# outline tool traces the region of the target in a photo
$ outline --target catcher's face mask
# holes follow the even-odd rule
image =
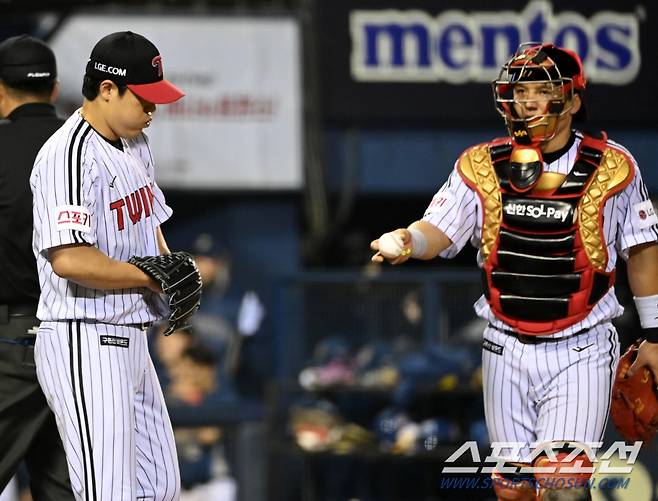
[[[580,59],[574,52],[547,44],[521,44],[516,53],[502,68],[498,78],[492,83],[497,110],[504,118],[512,139],[519,144],[536,146],[555,137],[559,119],[571,110],[575,91],[584,90],[585,80]]]

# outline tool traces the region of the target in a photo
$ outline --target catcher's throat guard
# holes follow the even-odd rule
[[[509,181],[516,192],[524,193],[535,187],[543,171],[543,160],[541,152],[539,148],[528,146],[515,145],[511,152],[509,167]]]
[[[513,57],[503,65],[498,77],[493,83],[493,91],[497,110],[505,120],[510,136],[515,143],[522,145],[532,145],[536,146],[553,138],[557,131],[557,124],[561,116],[567,114],[571,109],[575,92],[585,88],[585,78],[580,59],[574,52],[547,44],[526,43],[520,45]],[[571,64],[579,68],[574,76],[565,76],[558,66],[557,57],[571,59]]]

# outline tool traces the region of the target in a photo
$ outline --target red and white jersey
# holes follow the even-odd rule
[[[33,247],[37,262],[41,291],[37,315],[41,321],[83,319],[122,325],[134,324],[156,320],[166,311],[161,297],[145,288],[110,290],[90,289],[61,278],[53,272],[48,256],[48,249],[69,244],[84,243],[92,245],[111,258],[126,262],[131,256],[159,255],[156,228],[169,218],[172,212],[165,202],[164,196],[155,181],[153,160],[146,136],[142,134],[131,140],[121,139],[122,149],[110,143],[95,131],[81,116],[78,109],[66,122],[42,147],[36,159],[30,180],[33,197],[34,230]]]
[[[632,161],[635,167],[635,177],[626,188],[608,199],[605,203],[603,214],[604,232],[609,256],[606,271],[612,270],[615,266],[617,255],[627,260],[629,249],[635,245],[658,241],[658,218],[655,213],[636,161],[626,149],[613,141],[607,140],[608,147],[620,150]],[[452,258],[470,241],[472,245],[479,249],[481,244],[483,215],[480,198],[464,181],[455,168],[446,182],[434,196],[422,219],[435,225],[454,243],[440,254],[443,258]],[[583,320],[551,336],[556,337],[566,336],[602,323],[621,315],[623,310],[611,288],[607,293],[594,307],[589,315]],[[558,158],[549,163],[544,163],[544,172],[567,174],[572,168],[576,159],[582,136],[578,131],[572,146]],[[511,329],[507,324],[495,316],[483,295],[475,304],[476,313],[498,328]],[[482,256],[478,251],[478,264],[482,266]]]

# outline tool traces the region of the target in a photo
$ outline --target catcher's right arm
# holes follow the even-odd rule
[[[633,375],[629,376],[628,372],[637,355],[639,343],[634,343],[620,359],[612,392],[611,417],[616,428],[625,440],[631,442],[639,441],[650,442],[658,429],[658,400],[656,390],[656,383],[650,369],[645,366],[636,371]]]
[[[134,256],[130,258],[128,262],[134,265],[160,284],[163,291],[168,297],[170,310],[169,325],[163,335],[169,335],[176,330],[187,327],[190,319],[200,305],[202,282],[198,269],[191,255],[185,252],[178,251],[169,254],[143,257]]]

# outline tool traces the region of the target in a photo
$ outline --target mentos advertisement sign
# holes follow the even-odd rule
[[[581,0],[577,2],[560,0],[498,1],[494,4],[485,0],[462,0],[458,2],[439,2],[431,0],[316,0],[316,14],[319,52],[317,59],[321,72],[322,108],[328,121],[367,122],[393,118],[401,121],[473,125],[487,124],[498,121],[488,83],[495,79],[502,65],[522,42],[553,43],[576,51],[582,58],[588,82],[587,99],[591,117],[609,128],[609,123],[639,125],[654,123],[658,107],[653,104],[658,72],[653,61],[658,43],[658,3],[638,0]]]
[[[522,42],[533,41],[551,42],[578,52],[583,60],[588,77],[593,82],[621,85],[631,83],[637,76],[642,62],[639,47],[640,17],[637,13],[602,10],[589,17],[573,10],[555,12],[551,2],[544,0],[531,1],[522,11],[507,10],[485,11],[447,10],[435,16],[418,9],[403,10],[387,9],[354,10],[350,12],[351,58],[351,74],[357,81],[396,81],[413,82],[442,81],[455,84],[490,81],[495,78],[501,66]]]

